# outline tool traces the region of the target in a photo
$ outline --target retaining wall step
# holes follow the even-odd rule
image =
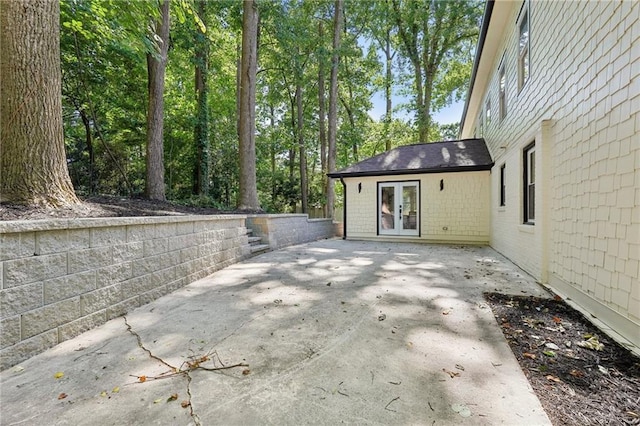
[[[267,244],[258,244],[256,245],[251,245],[251,253],[255,255],[260,253],[265,252],[270,250],[270,246]]]

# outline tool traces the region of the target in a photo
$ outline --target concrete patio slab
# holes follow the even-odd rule
[[[486,291],[549,296],[532,278],[490,248],[481,247],[345,241],[336,239],[295,246],[264,254],[229,267],[58,346],[0,374],[0,424],[5,425],[122,425],[126,424],[201,425],[402,424],[441,425],[447,424],[526,425],[551,424],[515,359],[481,294]],[[207,354],[217,366],[248,365],[213,371],[195,369],[186,374],[165,374]],[[214,367],[210,359],[201,366]]]

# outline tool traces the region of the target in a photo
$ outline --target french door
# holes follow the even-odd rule
[[[415,236],[419,235],[419,181],[408,181],[406,182],[384,182],[378,183],[378,231],[379,235],[400,235]]]

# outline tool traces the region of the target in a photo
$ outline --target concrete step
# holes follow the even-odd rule
[[[267,244],[255,244],[257,245],[252,245],[250,246],[251,250],[251,253],[255,255],[260,253],[265,252],[270,250],[270,246]]]
[[[251,245],[253,245],[262,241],[262,238],[260,237],[256,237],[250,236],[249,235],[248,240]]]

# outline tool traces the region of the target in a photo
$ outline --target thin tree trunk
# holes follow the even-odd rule
[[[260,210],[257,193],[256,172],[255,129],[256,79],[257,65],[258,8],[255,0],[244,0],[243,5],[243,14],[241,82],[240,107],[239,142],[240,170],[240,194],[238,208],[244,210]]]
[[[327,163],[329,173],[334,172],[336,168],[336,149],[337,127],[338,82],[338,70],[340,58],[339,54],[341,30],[343,20],[342,16],[343,4],[343,0],[335,0],[333,45],[332,62],[331,71],[330,86],[328,125],[328,158]],[[334,218],[335,198],[334,182],[332,178],[328,178],[327,193],[327,201],[328,217]]]
[[[155,55],[147,54],[148,81],[148,102],[146,164],[146,187],[145,194],[147,198],[157,200],[165,200],[164,165],[163,139],[164,91],[165,75],[169,44],[169,0],[164,0],[160,5],[160,20],[154,23],[154,33],[160,38],[159,45],[159,51]]]
[[[80,108],[79,111],[81,119],[85,128],[85,137],[87,152],[89,156],[89,193],[94,194],[96,189],[95,174],[95,156],[94,152],[92,131],[89,118],[84,110],[85,109]]]
[[[78,203],[68,172],[64,146],[62,119],[60,49],[60,5],[58,0],[13,0],[0,2],[0,117],[0,137],[2,154],[0,160],[0,201],[49,207],[59,207]]]
[[[321,165],[322,183],[323,194],[327,194],[327,147],[326,124],[325,99],[324,58],[322,55],[318,62],[318,86],[319,108],[319,118],[318,116],[319,126],[320,154]],[[323,24],[320,20],[318,28],[320,42],[321,44],[324,35]],[[327,204],[323,202],[323,216],[327,218]]]
[[[391,90],[393,78],[392,69],[392,64],[393,56],[391,52],[391,36],[390,31],[388,28],[386,32],[385,46],[384,53],[385,51],[386,65],[385,90],[386,106],[386,111],[384,123],[385,143],[385,151],[389,151],[391,148],[391,140],[389,136],[389,127],[392,121],[392,101]]]
[[[195,179],[194,192],[198,195],[207,195],[209,191],[209,138],[208,131],[209,123],[207,99],[208,95],[207,80],[209,48],[209,42],[207,34],[202,32],[198,26],[195,36],[195,85],[197,106],[196,107],[196,120],[194,134],[197,156],[195,160]],[[204,26],[207,25],[206,0],[197,0],[197,13]]]
[[[299,162],[300,168],[300,182],[302,213],[308,213],[308,193],[306,151],[303,130],[304,126],[303,121],[303,113],[302,90],[300,80],[296,84],[296,98],[297,122],[296,126],[297,142],[298,143],[300,160]]]

